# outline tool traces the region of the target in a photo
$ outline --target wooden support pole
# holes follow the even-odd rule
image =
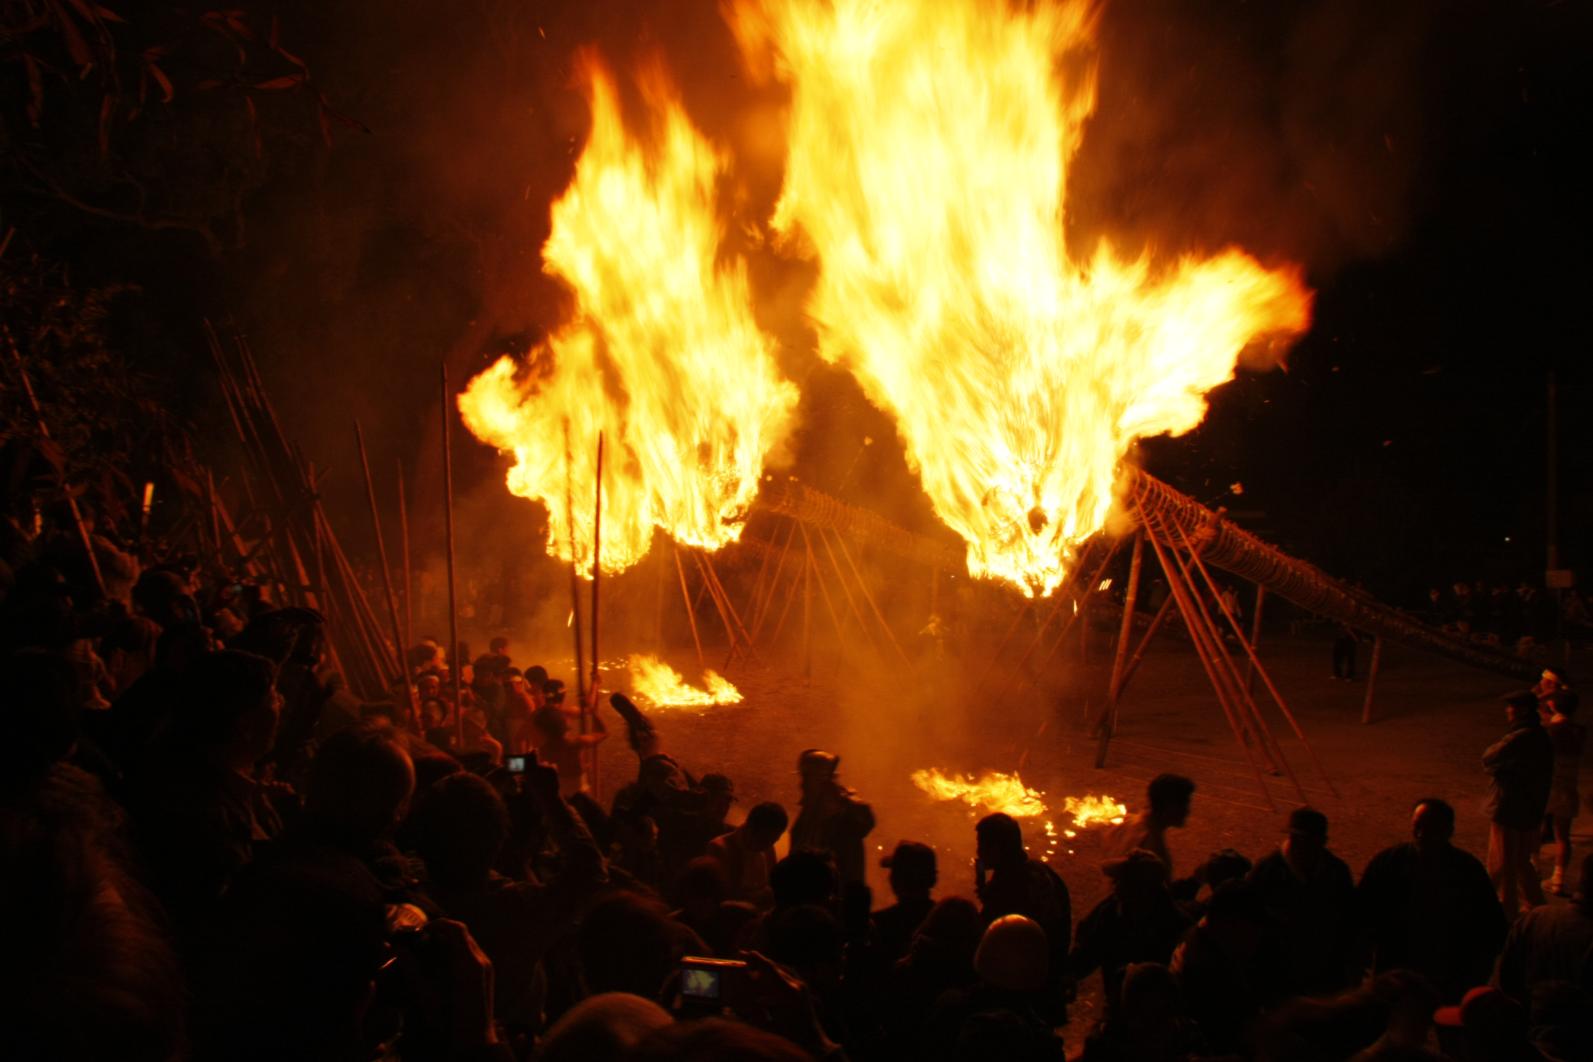
[[[1257,583],[1256,588],[1250,638],[1250,648],[1259,650],[1259,641],[1262,630],[1262,619],[1263,609],[1266,597],[1266,589],[1264,585]],[[1245,675],[1245,686],[1247,691],[1253,691],[1255,660],[1247,657]]]
[[[418,733],[420,727],[419,713],[408,677],[404,641],[379,513],[362,427],[357,419],[354,423],[359,454],[366,487],[367,496],[393,642],[397,681],[402,686],[408,707],[410,728]]]
[[[599,609],[599,594],[601,570],[601,545],[604,451],[604,433],[599,430],[596,451],[592,582],[591,601],[592,620],[591,627],[591,676],[588,701],[583,703],[581,715],[581,733],[590,732],[590,716],[595,711],[600,692]],[[597,773],[597,746],[587,746],[586,751],[586,770],[594,800],[601,798]]]
[[[1095,764],[1096,768],[1104,767],[1111,738],[1117,724],[1117,711],[1123,676],[1127,661],[1128,646],[1132,633],[1143,559],[1144,532],[1141,528],[1136,534],[1130,562],[1130,569],[1124,598],[1123,613],[1109,684],[1107,701],[1096,723],[1098,743]]]
[[[813,659],[812,626],[812,592],[813,560],[811,548],[807,541],[807,535],[804,527],[803,532],[805,547],[805,562],[803,572],[803,616],[804,672],[805,682],[811,686]]]
[[[903,649],[879,608],[845,544],[844,539],[837,533],[836,542],[857,584],[861,594],[890,643],[904,664],[911,666],[911,660]]]
[[[451,455],[451,425],[453,417],[452,396],[449,388],[446,360],[440,366],[441,435],[443,466],[443,494],[445,518],[445,536],[449,639],[448,654],[455,727],[455,747],[461,750],[463,746],[463,729],[461,675],[465,662],[458,659],[459,651],[455,531],[454,522]]]
[[[400,524],[402,562],[403,610],[403,626],[404,648],[405,654],[413,644],[413,611],[412,607],[413,589],[408,512],[403,468],[401,460],[397,467],[397,493]],[[407,658],[406,654],[406,673],[407,677]]]
[[[1371,662],[1369,669],[1366,690],[1362,710],[1361,721],[1363,725],[1369,725],[1373,720],[1372,711],[1375,686],[1379,671],[1381,652],[1383,641],[1379,635],[1374,640]]]
[[[575,536],[573,477],[573,458],[569,422],[567,417],[564,422],[566,478],[566,510],[568,534],[567,542],[571,557],[570,565],[571,622],[575,658],[574,662],[581,729],[585,731],[587,698],[583,646],[583,625],[580,602],[579,567],[577,546]]]
[[[1211,684],[1218,703],[1251,769],[1270,810],[1276,810],[1276,806],[1241,722],[1228,702],[1213,664],[1207,655],[1196,631],[1197,618],[1193,606],[1187,599],[1187,592],[1173,563],[1169,561],[1155,532],[1147,524],[1146,533],[1168,583],[1169,589],[1189,630],[1199,658]]]
[[[680,549],[678,545],[671,543],[671,549],[697,655],[699,668],[705,667],[705,660],[699,631],[695,616],[695,612],[681,561],[679,555]]]
[[[1256,653],[1254,646],[1248,642],[1238,620],[1223,603],[1214,580],[1198,555],[1191,550],[1191,559],[1196,569],[1200,571],[1233,632],[1236,639],[1244,649],[1251,663],[1277,706],[1304,747],[1316,770],[1332,794],[1337,798],[1338,792],[1315,753],[1301,726]],[[1190,541],[1180,525],[1179,531],[1188,547]]]

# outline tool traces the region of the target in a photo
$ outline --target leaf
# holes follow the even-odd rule
[[[263,154],[263,144],[259,128],[257,111],[253,98],[246,95],[244,101],[249,118],[254,149],[256,158],[261,158]]]
[[[160,86],[163,94],[163,102],[170,103],[175,96],[173,84],[161,68],[155,63],[146,59],[145,68],[145,73]]]
[[[57,19],[65,45],[73,61],[81,71],[85,71],[94,65],[92,53],[73,19],[63,10],[57,9]]]
[[[294,88],[303,84],[305,80],[304,74],[293,74],[270,79],[255,84],[254,89],[268,91],[276,91]]]

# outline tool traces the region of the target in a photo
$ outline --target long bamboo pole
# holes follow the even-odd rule
[[[1,325],[23,392],[36,422],[36,429],[41,438],[49,441],[52,437],[30,377],[22,360],[19,348],[9,326]],[[95,588],[102,597],[106,592],[103,576],[94,547],[75,494],[68,488],[65,493],[68,508],[76,533],[85,555]]]
[[[1197,554],[1191,551],[1191,558],[1196,569],[1200,571],[1239,643],[1245,650],[1251,663],[1277,706],[1306,750],[1317,772],[1334,796],[1338,794],[1298,721],[1262,664],[1253,646],[1247,641],[1241,625],[1222,600],[1214,580]],[[1188,548],[1189,538],[1180,525],[1178,529]]]
[[[1259,641],[1262,630],[1262,617],[1266,594],[1265,586],[1257,583],[1256,590],[1250,637],[1250,643],[1252,648],[1259,650]],[[1253,690],[1254,670],[1254,661],[1247,659],[1245,677],[1246,690]]]
[[[403,634],[385,544],[363,430],[357,418],[354,423],[358,448],[366,489],[368,503],[376,545],[388,615],[390,621],[397,681],[403,690],[411,729],[418,732],[420,724],[414,692],[409,681]]]
[[[412,604],[413,590],[408,513],[403,465],[401,460],[397,466],[397,492],[400,526],[402,562],[403,610],[403,628],[404,646],[406,653],[413,644],[413,615]]]
[[[1128,645],[1131,638],[1143,559],[1144,533],[1142,528],[1136,535],[1130,562],[1130,570],[1124,598],[1123,613],[1109,684],[1107,700],[1096,723],[1098,741],[1095,765],[1098,769],[1104,767],[1111,738],[1117,724],[1117,713],[1123,673],[1126,665]]]
[[[1198,620],[1191,605],[1187,602],[1185,589],[1172,562],[1168,559],[1156,534],[1150,533],[1148,538],[1166,579],[1170,590],[1195,644],[1197,656],[1206,672],[1220,707],[1252,771],[1269,809],[1276,810],[1276,806],[1250,743],[1246,739],[1239,720],[1225,697],[1213,665],[1206,655],[1203,644],[1194,632]]]
[[[453,504],[451,444],[452,400],[449,386],[446,360],[440,365],[440,393],[443,476],[449,643],[448,654],[455,727],[455,747],[462,750],[464,737],[461,681],[462,670],[466,662],[458,659],[459,651],[455,533]]]
[[[584,730],[584,714],[587,701],[586,680],[583,651],[583,626],[580,603],[580,589],[578,552],[575,536],[573,476],[573,455],[569,422],[566,417],[564,428],[566,475],[566,510],[570,556],[571,625],[573,637],[575,659],[574,665],[581,722]]]
[[[705,661],[700,634],[695,616],[695,611],[680,556],[680,547],[672,542],[671,550],[696,650],[699,668],[705,667]]]
[[[594,711],[600,692],[599,616],[602,536],[602,515],[604,448],[604,434],[600,429],[597,440],[595,463],[595,482],[591,609],[591,675],[589,687],[590,700],[582,704],[581,721],[581,733],[590,731],[590,713]],[[594,799],[599,799],[597,775],[597,748],[589,745],[586,750],[588,763],[586,768]]]
[[[1372,711],[1374,691],[1379,671],[1381,653],[1383,641],[1382,637],[1377,635],[1374,640],[1365,696],[1363,702],[1361,719],[1362,725],[1369,725],[1374,720]]]

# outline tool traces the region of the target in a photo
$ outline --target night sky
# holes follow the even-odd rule
[[[1452,578],[1539,579],[1544,564],[1545,406],[1551,371],[1559,387],[1560,539],[1564,564],[1586,569],[1593,510],[1587,260],[1588,6],[1574,3],[1171,2],[1107,4],[1101,26],[1101,99],[1071,179],[1069,238],[1080,246],[1103,234],[1158,255],[1238,244],[1269,262],[1300,261],[1317,296],[1315,323],[1278,372],[1247,373],[1214,394],[1207,422],[1189,437],[1144,444],[1146,467],[1329,570],[1404,602]],[[423,480],[432,473],[436,440],[435,366],[445,356],[460,383],[490,355],[558,322],[562,293],[535,273],[548,203],[564,185],[584,134],[585,113],[568,74],[574,47],[595,43],[615,67],[660,51],[682,84],[688,109],[707,134],[740,150],[755,93],[744,83],[714,4],[300,3],[240,5],[269,22],[314,69],[317,89],[370,132],[340,131],[329,149],[314,135],[291,137],[241,204],[244,227],[214,252],[186,235],[142,232],[88,217],[9,182],[2,209],[28,249],[70,263],[80,279],[141,285],[123,332],[148,371],[167,380],[167,398],[202,428],[215,422],[197,329],[202,314],[237,322],[251,337],[292,432],[335,467],[330,500],[340,525],[359,524],[362,500],[348,455],[351,414],[363,418],[380,468],[400,458]],[[835,491],[859,496],[903,475],[898,447],[852,386],[798,349],[787,358],[807,359],[802,447],[848,469]],[[497,480],[496,457],[459,434],[463,487]],[[747,165],[745,196],[752,214],[778,190],[778,166]],[[790,275],[754,263],[754,282],[790,283]],[[854,468],[844,459],[866,434],[879,439]],[[891,515],[915,519],[911,500]]]

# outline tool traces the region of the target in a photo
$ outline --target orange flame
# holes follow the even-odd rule
[[[1064,239],[1068,169],[1095,104],[1094,9],[1082,2],[966,0],[879,3],[875,0],[734,0],[730,18],[753,75],[773,75],[791,86],[787,172],[772,226],[818,260],[821,272],[807,309],[818,327],[821,355],[854,371],[872,401],[894,415],[910,460],[939,517],[966,540],[970,573],[1008,581],[1030,596],[1057,588],[1081,543],[1103,526],[1111,509],[1117,465],[1140,436],[1187,433],[1204,418],[1206,392],[1231,378],[1239,352],[1254,338],[1300,334],[1309,324],[1311,299],[1296,269],[1267,270],[1236,248],[1154,270],[1147,258],[1125,259],[1104,241],[1088,255],[1075,255]]]
[[[637,654],[630,657],[629,664],[633,693],[657,707],[705,707],[740,703],[744,698],[736,687],[713,670],[705,670],[703,677],[703,688],[697,688],[687,683],[681,674],[653,655]]]
[[[1043,815],[1046,810],[1042,793],[1024,785],[1017,774],[987,772],[976,780],[970,776],[949,775],[936,768],[914,771],[910,778],[916,786],[936,800],[961,800],[976,811],[1003,812],[1016,818]]]
[[[1072,816],[1075,827],[1081,829],[1110,824],[1114,825],[1121,824],[1127,816],[1127,807],[1109,796],[1104,795],[1087,795],[1082,798],[1070,797],[1064,798],[1063,811]]]
[[[637,80],[648,118],[642,136],[626,132],[613,79],[589,54],[579,65],[592,111],[592,130],[569,187],[552,208],[551,233],[543,249],[544,269],[574,289],[575,315],[532,353],[522,369],[506,356],[475,378],[458,400],[464,422],[478,438],[515,456],[506,481],[512,494],[542,501],[548,512],[548,551],[560,558],[591,574],[596,440],[601,429],[605,438],[601,562],[604,571],[621,571],[646,555],[655,526],[682,543],[712,550],[738,539],[768,452],[786,435],[797,400],[797,390],[777,373],[770,342],[754,324],[745,262],[720,258],[723,229],[715,214],[715,187],[726,161],[692,126],[662,69],[650,66]]]

